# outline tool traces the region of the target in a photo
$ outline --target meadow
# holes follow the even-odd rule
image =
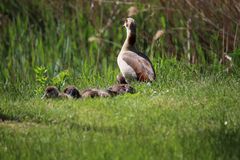
[[[240,159],[240,101],[239,97],[240,85],[239,61],[240,57],[239,20],[239,3],[235,1],[223,1],[219,0],[205,2],[194,0],[177,1],[173,0],[169,1],[119,1],[51,0],[20,0],[1,0],[0,6],[0,159],[102,159]],[[127,94],[109,98],[103,98],[72,100],[40,100],[46,85],[55,85],[62,89],[71,83],[81,89],[92,87],[106,88],[116,83],[116,77],[119,71],[116,61],[117,56],[125,37],[125,31],[122,27],[123,17],[131,16],[137,21],[138,31],[137,47],[148,55],[152,61],[157,75],[157,80],[150,84],[134,82],[130,84],[137,90],[136,94]]]

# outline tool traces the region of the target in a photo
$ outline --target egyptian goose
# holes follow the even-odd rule
[[[81,94],[83,98],[88,98],[103,97],[110,97],[111,96],[107,91],[99,89],[94,89],[96,88],[92,89],[85,89],[85,90],[81,92]]]
[[[116,84],[112,86],[107,89],[108,92],[112,95],[117,95],[127,93],[135,93],[135,89],[131,86],[128,84]]]
[[[75,86],[71,85],[72,86],[67,86],[64,90],[63,92],[68,95],[72,97],[73,98],[77,98],[75,99],[80,98],[81,98],[81,95],[79,91]]]
[[[64,93],[60,93],[60,92],[56,86],[48,86],[47,88],[46,86],[45,92],[41,99],[50,98],[58,98],[65,99],[69,99],[72,98],[68,95]]]
[[[130,81],[135,79],[139,81],[148,82],[154,81],[156,77],[154,69],[152,64],[148,57],[142,53],[136,50],[135,45],[134,45],[136,41],[136,24],[134,19],[132,18],[127,18],[125,21],[124,25],[126,29],[127,33],[127,36],[125,41],[122,47],[117,59],[118,65],[123,76],[129,84]]]

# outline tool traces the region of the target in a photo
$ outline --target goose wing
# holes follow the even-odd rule
[[[131,66],[137,75],[138,80],[141,81],[151,81],[155,80],[155,72],[153,68],[152,64],[146,55],[142,54],[143,53],[136,54],[135,52],[129,51],[125,51],[123,54],[122,59],[130,66]]]

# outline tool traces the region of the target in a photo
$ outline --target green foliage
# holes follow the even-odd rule
[[[43,93],[44,90],[47,84],[48,84],[49,78],[47,75],[47,69],[45,67],[41,66],[40,67],[36,67],[34,70],[35,74],[35,78],[37,83],[37,88],[35,89],[35,93],[39,95],[39,94]]]
[[[43,66],[39,67],[36,67],[34,70],[35,74],[36,86],[35,92],[37,95],[42,94],[46,86],[50,84],[51,85],[57,86],[59,89],[63,87],[67,83],[69,82],[71,76],[70,71],[66,70],[62,71],[55,76],[56,77],[51,78],[47,76],[47,74],[48,70],[44,67]]]
[[[58,87],[58,88],[62,88],[66,83],[67,82],[68,82],[71,76],[70,72],[67,70],[63,70],[65,71],[62,71],[56,76],[51,79],[52,84]]]
[[[235,50],[234,52],[230,54],[233,58],[233,62],[234,64],[239,66],[240,64],[239,65],[240,59],[240,49]]]

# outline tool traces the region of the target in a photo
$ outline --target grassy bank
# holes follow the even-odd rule
[[[191,71],[179,64],[174,66],[162,69],[162,74],[158,73],[159,79],[150,86],[145,84],[133,84],[138,93],[124,95],[112,98],[100,99],[74,100],[67,101],[63,100],[53,100],[41,101],[38,95],[28,96],[32,93],[23,94],[26,90],[21,91],[8,93],[4,96],[1,96],[0,109],[1,116],[4,121],[0,122],[0,153],[1,159],[238,159],[239,155],[240,133],[239,109],[240,101],[238,95],[240,89],[239,78],[220,73],[210,74],[201,74],[196,71]],[[95,77],[96,81],[91,84],[100,84],[100,88],[111,84],[111,82],[105,83],[103,77]],[[80,88],[88,87],[83,85],[87,80],[75,81],[75,84]]]

